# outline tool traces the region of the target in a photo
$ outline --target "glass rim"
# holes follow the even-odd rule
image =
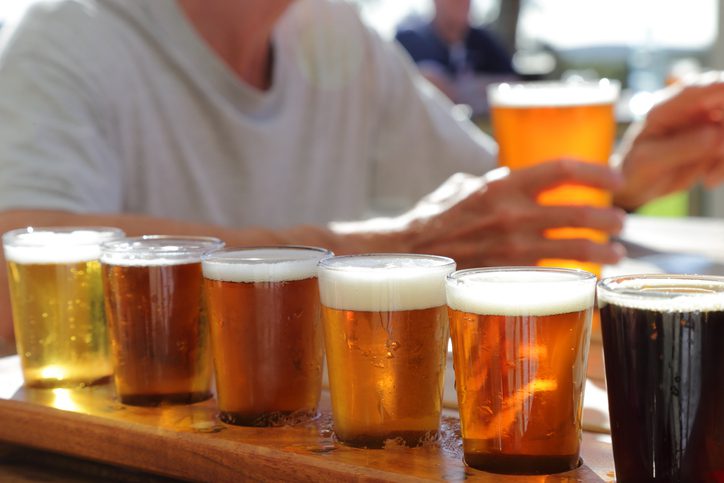
[[[298,245],[261,245],[257,246],[227,247],[205,253],[202,257],[202,262],[238,264],[243,263],[255,264],[278,263],[314,260],[314,257],[303,258],[285,257],[274,257],[264,258],[256,257],[232,256],[235,254],[241,254],[245,252],[264,251],[287,251],[303,253],[317,253],[321,255],[320,259],[328,257],[335,256],[331,250],[321,247]]]
[[[450,267],[456,267],[456,262],[452,258],[439,255],[407,253],[397,253],[382,252],[378,253],[368,253],[333,256],[320,260],[319,265],[320,270],[335,271],[365,271],[394,270],[399,267],[367,266],[362,266],[349,264],[343,265],[342,263],[348,260],[361,260],[365,259],[370,260],[375,258],[386,259],[412,259],[436,261],[441,263],[433,265],[412,267],[416,269],[435,270],[439,270]]]
[[[615,103],[621,93],[621,82],[611,78],[604,77],[596,79],[542,80],[526,81],[520,80],[497,82],[487,85],[486,92],[491,106],[508,107],[528,107],[567,106],[609,104]],[[510,101],[503,101],[498,97],[515,94],[526,94],[525,99],[516,98]],[[557,94],[552,99],[548,96],[541,98],[538,93],[547,91]],[[570,94],[565,97],[559,95],[563,92]],[[575,96],[571,92],[577,89],[578,91]]]
[[[205,236],[168,235],[144,235],[133,237],[126,237],[105,242],[101,244],[101,257],[104,258],[109,256],[118,259],[138,258],[145,260],[171,260],[179,258],[197,257],[200,261],[203,254],[223,247],[224,243],[220,238]]]
[[[489,267],[471,268],[458,270],[450,274],[446,278],[448,284],[462,279],[469,275],[481,273],[496,273],[525,272],[548,273],[554,273],[570,275],[576,275],[576,278],[539,281],[542,283],[568,283],[576,281],[585,281],[597,278],[595,274],[584,270],[572,268],[531,266],[502,266],[498,267]],[[537,283],[529,281],[502,281],[496,280],[495,283]],[[481,281],[483,283],[490,283],[490,281]]]
[[[713,284],[721,287],[721,291],[724,295],[724,276],[687,274],[629,274],[603,278],[597,284],[598,290],[605,294],[611,294],[611,298],[627,298],[634,297],[638,299],[668,299],[674,296],[699,297],[708,296],[720,292],[705,291],[672,292],[671,290],[656,290],[655,285],[646,288],[642,286],[647,281],[665,282],[659,286],[665,288],[695,288],[691,285]],[[638,287],[626,286],[614,286],[628,281],[633,282],[642,282]]]
[[[2,241],[4,246],[20,247],[26,248],[46,248],[49,244],[48,240],[41,243],[31,240],[37,235],[43,234],[56,235],[71,235],[75,233],[92,233],[98,236],[93,237],[78,237],[79,239],[73,241],[72,245],[77,246],[96,246],[125,237],[125,233],[123,229],[117,227],[105,226],[28,226],[15,229],[5,232],[2,236]],[[51,240],[50,243],[58,243],[58,240]]]

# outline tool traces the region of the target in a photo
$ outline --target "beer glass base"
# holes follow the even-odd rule
[[[557,473],[573,470],[579,467],[582,463],[578,455],[519,455],[497,454],[464,453],[464,461],[468,467],[493,473],[521,475],[537,475]]]
[[[24,386],[31,388],[51,389],[54,388],[81,388],[91,386],[107,384],[111,381],[111,374],[92,378],[53,379],[36,379],[26,378],[24,382]]]
[[[400,444],[409,447],[415,447],[423,445],[428,441],[435,441],[438,431],[397,431],[381,435],[359,435],[347,437],[343,437],[336,433],[335,434],[337,441],[349,446],[360,448],[373,449],[382,449],[388,444]]]
[[[254,427],[267,427],[294,426],[315,420],[319,417],[319,413],[315,410],[300,410],[296,411],[278,411],[263,413],[245,413],[222,411],[219,412],[219,417],[222,422],[232,425]]]
[[[136,406],[157,406],[163,404],[190,404],[207,400],[213,396],[210,392],[196,392],[192,393],[158,394],[125,394],[119,395],[120,403]]]

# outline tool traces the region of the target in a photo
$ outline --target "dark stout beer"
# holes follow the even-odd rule
[[[602,281],[599,291],[609,406],[617,481],[622,482],[724,482],[724,315],[724,279],[710,279],[699,277],[650,276],[645,278],[625,277]]]
[[[317,262],[330,254],[326,250],[302,247],[272,247],[240,250],[222,250],[205,257],[203,264],[205,293],[210,323],[220,414],[223,421],[233,424],[259,426],[274,424],[288,415],[316,414],[322,382],[323,349],[317,269]]]

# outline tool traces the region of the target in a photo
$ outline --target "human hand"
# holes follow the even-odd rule
[[[708,187],[712,187],[724,180],[724,79],[719,74],[710,78],[702,77],[703,85],[692,85],[685,87],[650,111],[644,123],[629,130],[619,151],[614,157],[614,164],[619,164],[625,180],[623,187],[614,193],[614,204],[626,209],[633,209],[655,198],[691,187],[695,183],[701,181]]]
[[[425,199],[407,215],[405,234],[410,251],[446,255],[456,260],[459,267],[513,265],[531,265],[543,258],[571,259],[601,263],[616,263],[626,251],[617,243],[601,244],[586,239],[552,240],[545,238],[544,233],[548,228],[569,227],[586,227],[616,235],[621,230],[625,214],[621,209],[583,206],[541,206],[535,201],[541,192],[565,183],[576,183],[606,190],[614,190],[622,184],[621,175],[606,167],[573,161],[555,161],[511,172],[496,170],[484,178],[458,174]]]

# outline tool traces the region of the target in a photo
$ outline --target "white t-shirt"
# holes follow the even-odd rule
[[[233,226],[258,225],[277,227],[359,218],[376,211],[400,211],[434,188],[453,172],[483,173],[494,166],[495,145],[468,122],[454,119],[449,104],[417,74],[412,64],[396,45],[384,41],[362,24],[355,9],[347,3],[322,0],[297,0],[274,28],[273,86],[264,93],[243,83],[197,34],[174,0],[58,0],[36,3],[19,22],[5,27],[0,42],[0,209],[15,208],[59,209],[77,212],[126,212]]]

